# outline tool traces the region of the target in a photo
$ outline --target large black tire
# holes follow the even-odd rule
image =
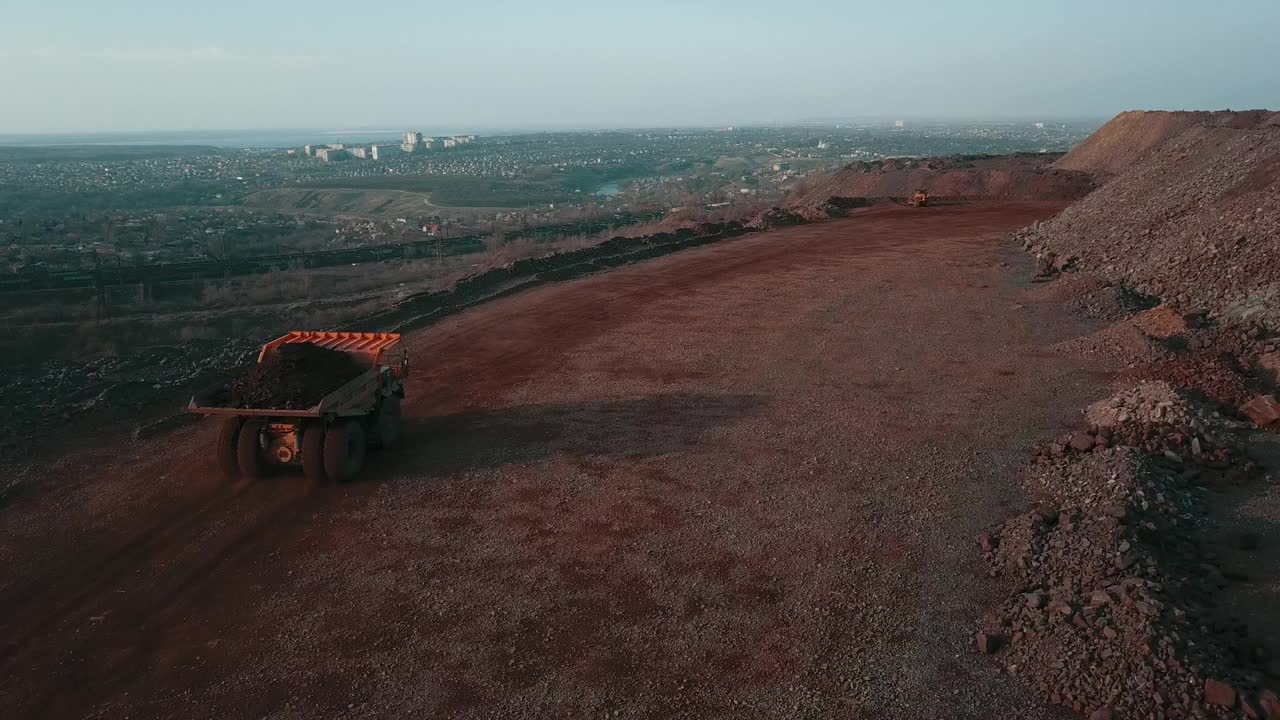
[[[304,474],[311,481],[319,484],[327,482],[329,478],[325,470],[324,443],[327,434],[322,420],[314,420],[303,426],[302,456]]]
[[[402,426],[401,413],[401,400],[399,396],[392,395],[384,398],[377,414],[373,431],[373,439],[379,448],[390,448],[400,439]]]
[[[263,477],[266,471],[266,466],[261,456],[260,436],[265,424],[257,420],[243,423],[237,442],[237,463],[241,474],[245,477],[251,479],[257,479]]]
[[[219,432],[216,448],[216,464],[219,472],[224,479],[233,481],[239,477],[240,473],[238,462],[238,440],[243,423],[242,419],[238,417],[228,417],[223,420]]]
[[[345,482],[354,478],[363,466],[367,447],[366,434],[363,424],[357,420],[339,420],[332,424],[325,434],[323,453],[325,474],[334,482]]]

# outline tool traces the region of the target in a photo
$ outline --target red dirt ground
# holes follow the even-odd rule
[[[361,483],[314,489],[295,476],[228,488],[219,484],[206,451],[216,430],[206,423],[136,444],[124,442],[37,469],[38,490],[0,512],[0,703],[7,717],[694,717],[1059,718],[974,654],[972,628],[983,605],[1004,591],[991,585],[973,539],[1024,503],[1013,476],[1034,443],[1077,421],[1078,408],[1106,393],[1105,377],[1048,348],[1092,328],[1024,292],[1029,260],[998,236],[1058,210],[1060,203],[873,209],[840,221],[750,236],[485,304],[407,338],[413,361],[404,446],[373,457]]]

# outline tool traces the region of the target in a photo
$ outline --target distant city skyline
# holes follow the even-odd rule
[[[374,128],[238,128],[190,130],[58,132],[54,133],[0,133],[0,146],[163,145],[199,145],[238,149],[302,148],[307,145],[330,143],[401,145],[406,129]],[[694,132],[732,128],[739,130],[804,127],[831,128],[863,126],[879,128],[894,128],[897,121],[881,118],[842,121],[814,121],[789,124],[757,125],[743,123],[730,126],[671,126],[648,128],[491,128],[468,134],[490,137],[568,133],[593,134],[611,132],[624,133],[641,133],[657,131]],[[966,127],[1034,126],[1047,124],[1026,118],[954,120],[916,118],[905,120],[906,131],[925,130],[939,126]],[[1108,118],[1046,118],[1048,125],[1096,128]],[[460,133],[456,131],[424,130],[421,134],[439,139]]]
[[[234,144],[230,136],[258,135],[288,139],[299,138],[308,142],[333,141],[401,141],[410,128],[429,128],[427,124],[410,122],[394,127],[379,126],[339,128],[315,127],[167,129],[94,130],[81,131],[11,132],[0,131],[0,145],[10,140],[47,138],[78,142],[113,142],[123,139],[136,138],[143,144],[171,139],[189,139],[193,136],[215,137],[227,141],[212,144]],[[748,122],[709,125],[607,126],[481,127],[464,130],[488,136],[505,136],[546,133],[644,132],[662,130],[685,131],[799,127],[852,127],[862,125],[892,127],[898,122],[905,122],[905,129],[951,124],[956,126],[969,125],[1034,124],[1041,121],[1053,124],[1100,124],[1111,116],[1081,117],[1045,117],[1041,116],[974,118],[911,117],[903,118],[890,116],[882,118],[804,119],[791,122],[756,123]],[[463,133],[464,128],[451,127],[418,130],[424,137],[442,137]],[[284,142],[288,146],[304,144],[300,142]]]
[[[1076,2],[1068,5],[993,0],[981,3],[919,2],[909,4],[800,0],[782,5],[762,0],[624,3],[553,0],[537,4],[491,1],[433,5],[387,0],[373,13],[353,2],[167,2],[15,1],[1,13],[7,36],[0,53],[5,101],[0,107],[0,134],[351,127],[473,132],[780,124],[874,117],[966,120],[1104,118],[1126,109],[1238,109],[1274,106],[1280,101],[1280,46],[1271,35],[1280,24],[1280,4],[1270,0]]]

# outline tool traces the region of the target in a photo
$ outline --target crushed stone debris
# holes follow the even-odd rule
[[[215,400],[228,407],[267,409],[306,409],[314,406],[326,396],[369,369],[369,365],[361,355],[325,348],[309,343],[290,343],[281,346],[258,363],[227,383]]]

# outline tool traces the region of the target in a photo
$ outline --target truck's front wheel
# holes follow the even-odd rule
[[[323,451],[325,473],[329,479],[338,482],[345,482],[355,477],[363,466],[367,447],[366,434],[363,424],[357,420],[346,420],[333,423],[325,434]]]

